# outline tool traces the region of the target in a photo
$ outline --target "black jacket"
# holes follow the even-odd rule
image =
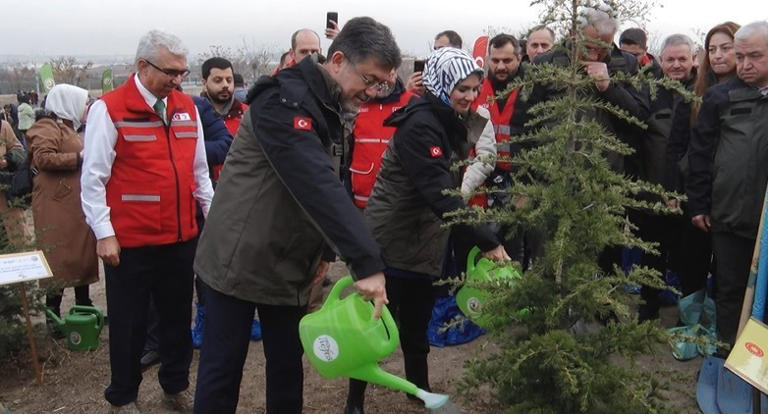
[[[365,213],[374,235],[381,247],[384,260],[387,266],[412,272],[438,276],[441,271],[449,230],[442,227],[445,213],[466,207],[461,197],[444,195],[442,190],[458,188],[461,175],[450,171],[452,163],[467,158],[472,147],[488,120],[472,112],[465,120],[459,118],[456,112],[428,92],[424,97],[412,99],[408,106],[394,113],[385,121],[385,125],[398,128],[385,151],[377,180],[366,208]],[[499,242],[489,226],[477,226],[457,225],[453,227],[457,236],[477,245],[486,252],[497,246]]]
[[[688,156],[689,174],[686,186],[691,216],[705,214],[711,217],[712,231],[729,232],[747,238],[755,239],[760,218],[762,204],[768,180],[768,97],[762,95],[758,89],[750,86],[736,77],[710,88],[705,93],[698,117],[693,126]]]
[[[195,271],[209,286],[223,293],[256,303],[299,306],[307,303],[315,268],[322,257],[333,259],[327,246],[331,245],[349,265],[356,279],[368,276],[384,269],[377,245],[367,228],[362,215],[352,203],[333,168],[329,151],[333,143],[338,143],[342,137],[338,87],[312,59],[305,59],[298,65],[280,72],[274,77],[262,77],[250,93],[251,101],[228,155],[199,244],[195,262]]]
[[[647,119],[649,112],[648,95],[635,90],[630,84],[611,81],[610,85],[607,90],[601,92],[594,88],[590,92],[593,96],[626,110],[629,114],[641,120]],[[639,147],[641,129],[622,120],[605,111],[598,109],[592,116],[619,139],[633,147],[637,151]],[[526,131],[525,125],[530,119],[527,109],[564,92],[555,86],[536,84],[521,111],[516,109],[512,122],[512,131]],[[632,54],[622,51],[614,45],[604,62],[608,68],[609,75],[613,75],[619,72],[634,74],[638,72],[637,60]],[[537,56],[534,60],[534,66],[548,63],[558,66],[570,66],[570,59],[566,50],[567,45],[554,48],[548,52]],[[632,156],[626,161],[617,154],[608,154],[609,161],[614,169],[635,175],[639,175],[640,169],[637,156]]]
[[[640,151],[639,155],[642,161],[642,178],[647,181],[658,184],[662,184],[668,191],[677,189],[675,177],[680,173],[676,163],[672,163],[669,154],[679,152],[678,142],[673,142],[672,134],[682,132],[690,123],[688,119],[683,119],[686,115],[690,117],[690,104],[686,103],[683,96],[672,90],[660,87],[657,92],[656,99],[650,101],[650,115],[645,121],[647,128],[641,135]],[[692,90],[695,76],[683,84],[688,90]],[[672,150],[668,148],[674,146]]]

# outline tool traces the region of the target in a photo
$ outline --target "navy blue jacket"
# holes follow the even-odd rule
[[[207,99],[200,97],[192,97],[198,110],[204,133],[204,137],[206,154],[209,171],[212,171],[212,166],[224,163],[226,157],[233,140],[233,139],[224,122],[216,113],[214,109]]]

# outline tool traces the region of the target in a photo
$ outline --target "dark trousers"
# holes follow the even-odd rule
[[[648,253],[643,254],[642,264],[659,272],[663,281],[667,269],[669,268],[669,260],[672,253],[672,245],[681,224],[677,217],[648,214],[643,213],[639,220],[639,234],[643,240],[653,242],[659,243],[657,249],[660,253],[656,255]],[[644,320],[658,317],[659,305],[659,294],[661,290],[643,285],[641,288],[641,297],[645,303],[640,306],[640,319]]]
[[[258,309],[261,323],[266,369],[266,397],[267,413],[300,413],[303,405],[303,371],[302,360],[303,350],[299,338],[298,323],[306,313],[306,307],[265,305],[242,300],[219,292],[202,282],[203,294],[206,299],[206,320],[198,372],[194,412],[203,414],[210,413],[234,413],[237,407],[243,367],[247,355],[254,310]]]
[[[715,296],[717,327],[718,335],[720,340],[733,345],[735,341],[743,301],[754,248],[755,240],[741,237],[731,233],[721,232],[712,232],[712,249],[716,259],[716,270],[715,277],[717,288]]]
[[[147,317],[147,334],[143,354],[152,351],[157,351],[159,346],[159,331],[160,327],[159,322],[159,318],[157,314],[157,309],[154,303],[154,299],[150,298]],[[205,222],[200,204],[196,202],[196,219],[198,227],[198,234],[202,234],[203,228]],[[203,301],[199,292],[200,288],[197,278],[195,276],[195,290],[197,291],[198,303],[202,305]]]
[[[434,304],[434,298],[431,279],[417,278],[389,277],[393,269],[386,269],[386,289],[389,302],[387,306],[398,326],[402,351],[403,350],[406,379],[422,389],[429,391],[427,356],[429,352],[429,343],[427,335],[427,328],[431,317]],[[348,397],[349,404],[362,407],[366,383],[358,380],[350,379],[350,387]],[[409,272],[399,270],[395,271],[401,275]]]
[[[109,338],[110,352],[111,382],[105,391],[105,397],[110,403],[120,406],[136,400],[139,386],[142,379],[140,360],[145,343],[147,327],[147,313],[150,295],[154,298],[160,328],[158,334],[161,365],[158,374],[159,383],[165,392],[174,394],[185,390],[189,384],[189,368],[192,357],[192,347],[190,333],[193,271],[192,266],[196,245],[196,238],[189,241],[167,245],[132,248],[122,248],[120,255],[120,264],[116,267],[105,265],[107,304],[110,321]]]
[[[678,272],[681,282],[681,290],[683,297],[702,289],[706,286],[707,277],[712,269],[712,258],[711,233],[705,232],[693,226],[688,216],[684,216],[685,223],[680,226],[679,253],[677,262],[678,268]]]
[[[57,316],[61,316],[60,310],[63,294],[63,289],[46,294],[46,307],[50,308]],[[92,306],[93,304],[89,296],[89,284],[73,287],[75,294],[75,304],[83,306]]]

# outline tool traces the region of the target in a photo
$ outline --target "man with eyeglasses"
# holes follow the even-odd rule
[[[193,275],[192,264],[196,246],[198,230],[195,218],[195,200],[199,201],[204,214],[208,212],[213,193],[208,173],[201,122],[193,100],[176,89],[188,73],[185,47],[175,35],[153,29],[141,38],[136,55],[137,71],[128,81],[93,104],[88,115],[82,175],[82,205],[85,216],[97,239],[97,253],[105,263],[107,308],[110,319],[109,333],[111,380],[104,396],[111,405],[110,412],[138,412],[136,401],[141,378],[140,359],[145,340],[148,303],[151,295],[154,299],[159,320],[159,351],[161,363],[158,378],[164,393],[163,404],[170,409],[188,411],[192,402],[185,392],[189,385],[189,368],[192,357],[190,331]]]
[[[356,282],[355,287],[364,298],[374,300],[376,318],[387,301],[380,251],[362,216],[353,203],[334,169],[331,148],[342,140],[342,113],[357,111],[362,104],[375,97],[401,62],[400,51],[389,29],[371,18],[362,17],[349,20],[330,46],[327,59],[322,64],[313,59],[304,59],[295,66],[259,80],[250,93],[247,111],[231,148],[217,187],[217,191],[195,259],[195,272],[206,285],[207,319],[200,359],[195,400],[195,413],[234,413],[237,407],[243,366],[247,355],[251,321],[256,308],[261,321],[266,369],[266,412],[301,413],[303,385],[302,349],[298,333],[298,323],[305,314],[311,286],[323,279],[336,252],[346,261]]]

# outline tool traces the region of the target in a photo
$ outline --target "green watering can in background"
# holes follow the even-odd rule
[[[56,315],[52,310],[46,308],[46,314],[66,336],[69,350],[94,350],[98,348],[99,344],[99,336],[104,324],[104,317],[102,312],[98,307],[76,305],[71,308],[68,315],[63,320]]]
[[[508,282],[522,279],[521,273],[510,264],[504,265],[500,265],[487,258],[481,257],[478,261],[478,256],[482,251],[476,246],[471,249],[467,261],[466,280],[471,281],[484,282],[496,280]],[[470,286],[465,285],[456,293],[456,299],[459,309],[471,320],[479,326],[485,328],[490,325],[490,315],[483,315],[483,306],[488,300],[489,292]],[[528,309],[522,309],[520,316],[528,313]]]
[[[433,409],[440,408],[451,403],[447,395],[431,393],[420,389],[413,383],[384,371],[378,365],[378,361],[390,355],[399,344],[399,332],[389,310],[384,306],[380,319],[373,320],[374,306],[355,292],[340,300],[341,291],[355,283],[351,276],[345,276],[335,283],[321,309],[302,318],[299,325],[299,332],[303,348],[312,366],[325,378],[349,377],[399,390],[415,396],[424,401],[426,408]]]

